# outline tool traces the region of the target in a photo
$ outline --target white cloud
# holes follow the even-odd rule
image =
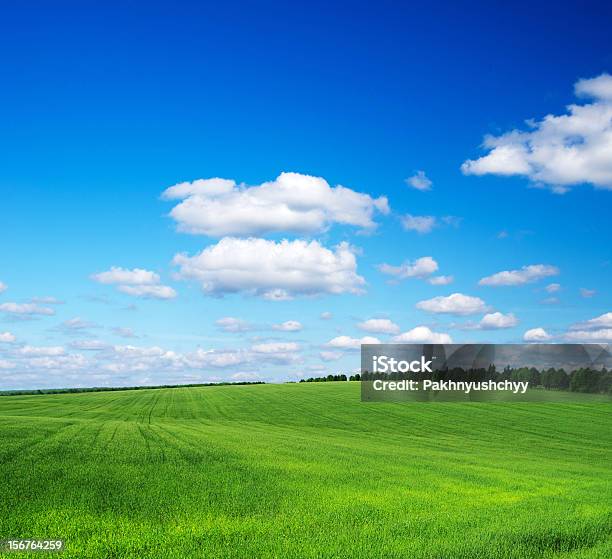
[[[579,80],[575,85],[575,92],[578,97],[587,97],[612,102],[612,76],[606,73],[604,73],[595,78]]]
[[[534,328],[526,331],[523,336],[523,340],[527,342],[544,342],[549,340],[553,337],[547,333],[543,328]]]
[[[596,290],[584,288],[580,288],[580,295],[584,298],[589,298],[593,297],[596,293]]]
[[[216,237],[230,235],[247,236],[281,232],[312,233],[325,231],[334,223],[357,226],[368,230],[376,227],[373,217],[376,211],[386,215],[389,211],[386,197],[374,198],[341,186],[331,187],[325,179],[296,173],[282,173],[275,180],[254,186],[238,185],[234,181],[222,179],[202,179],[189,183],[181,183],[168,189],[162,194],[162,198],[169,200],[182,200],[169,213],[177,223],[180,231]]]
[[[15,388],[24,387],[25,382],[34,387],[65,385],[86,386],[92,383],[101,385],[181,383],[199,381],[224,380],[220,377],[212,378],[209,373],[205,378],[201,374],[210,370],[224,370],[230,373],[273,371],[270,367],[281,367],[286,372],[287,365],[297,365],[303,362],[299,343],[283,341],[268,341],[255,344],[248,348],[198,349],[183,353],[156,346],[112,345],[96,339],[85,339],[72,341],[67,349],[61,346],[12,346],[3,350],[8,357],[0,363],[0,368],[18,371],[19,377],[14,379],[3,376],[0,381],[3,386],[15,380]],[[148,375],[144,381],[142,374]]]
[[[575,324],[570,327],[571,330],[605,329],[608,328],[612,328],[612,312],[607,312],[595,318],[582,322]]]
[[[405,180],[406,184],[411,187],[421,191],[427,191],[431,190],[432,185],[432,181],[427,177],[424,171],[420,170],[416,172],[416,174],[406,179]]]
[[[560,270],[555,266],[540,264],[535,265],[523,266],[520,270],[502,271],[483,278],[479,281],[479,285],[488,286],[515,286],[535,282],[546,277],[558,275]]]
[[[577,330],[569,332],[565,335],[565,338],[570,341],[583,342],[612,342],[612,328],[601,328],[603,329],[589,330]]]
[[[580,80],[574,85],[577,96],[593,98],[592,103],[568,105],[566,114],[558,116],[548,114],[540,121],[527,121],[531,131],[513,130],[497,137],[486,136],[483,146],[489,153],[478,159],[465,161],[461,168],[464,174],[482,175],[493,174],[505,176],[518,175],[525,176],[535,183],[548,186],[557,193],[564,193],[570,186],[588,182],[597,188],[612,189],[612,94],[612,76],[603,74],[597,78]]]
[[[250,349],[251,356],[249,360],[254,364],[263,359],[271,363],[280,364],[293,364],[301,361],[300,351],[301,349],[300,345],[294,342],[281,342],[266,342],[253,345]]]
[[[545,287],[545,290],[549,293],[555,293],[561,290],[561,285],[558,283],[551,283]]]
[[[333,318],[333,314],[331,312],[327,311],[320,313],[320,319],[325,320],[329,320]]]
[[[346,335],[342,335],[334,338],[328,342],[327,341],[327,346],[332,348],[350,350],[360,349],[362,344],[379,344],[381,343],[379,339],[371,336],[367,336],[360,338],[352,338]]]
[[[69,344],[72,349],[84,351],[98,351],[108,349],[109,345],[100,340],[75,340]]]
[[[438,264],[431,256],[429,256],[419,258],[413,262],[405,262],[399,266],[394,266],[384,263],[378,266],[378,270],[384,274],[395,276],[399,279],[414,278],[424,279],[434,273],[438,270]]]
[[[337,294],[346,293],[360,294],[364,292],[365,280],[355,272],[357,267],[354,248],[344,242],[336,246],[334,250],[327,249],[316,241],[309,242],[301,240],[276,242],[263,239],[251,238],[245,239],[225,238],[192,257],[182,254],[175,255],[173,263],[179,267],[178,278],[198,280],[206,294],[216,295],[241,292],[274,300],[285,300],[300,295]]]
[[[274,330],[282,331],[291,332],[301,331],[303,327],[299,321],[289,320],[279,324],[276,324],[272,326]]]
[[[160,285],[160,277],[157,273],[143,269],[135,268],[131,270],[118,267],[112,267],[108,271],[92,274],[91,279],[102,284],[115,284],[120,292],[133,296],[145,298],[162,299],[172,299],[177,295],[174,289],[168,286]]]
[[[400,327],[389,319],[369,319],[364,321],[357,324],[357,327],[361,330],[371,333],[392,334],[396,334],[400,331]]]
[[[485,315],[479,323],[479,328],[484,330],[491,329],[500,329],[511,328],[517,325],[519,321],[512,313],[506,314],[499,312],[493,312]]]
[[[5,343],[11,343],[15,341],[16,337],[11,332],[5,331],[7,332],[0,332],[0,342]]]
[[[425,326],[418,326],[408,331],[398,335],[393,338],[393,342],[400,343],[414,343],[437,344],[449,344],[453,343],[451,338],[448,334],[435,332]]]
[[[320,351],[319,355],[322,361],[329,362],[338,360],[343,357],[344,354],[342,352],[334,351]]]
[[[256,344],[251,347],[251,350],[256,353],[273,354],[282,354],[299,351],[300,347],[298,343],[292,342],[269,342],[267,343]]]
[[[229,332],[234,333],[247,331],[251,329],[251,325],[245,320],[239,318],[233,317],[224,317],[215,321],[215,325],[225,332]]]
[[[420,234],[425,234],[431,232],[436,225],[436,218],[433,216],[418,216],[407,214],[401,217],[401,222],[404,229],[407,230],[415,231]]]
[[[442,313],[458,315],[468,315],[483,312],[487,309],[485,302],[481,298],[466,295],[459,293],[454,293],[448,296],[438,296],[431,299],[418,302],[416,306],[418,309],[434,313]]]
[[[88,363],[85,357],[80,354],[65,354],[67,355],[48,356],[44,355],[31,357],[19,364],[31,370],[38,370],[42,369],[59,371],[63,373],[71,371],[81,371],[85,369]]]
[[[440,275],[442,276],[437,276],[429,278],[428,281],[431,285],[448,285],[450,284],[454,281],[454,277],[451,275]]]
[[[119,291],[126,294],[138,297],[166,300],[175,298],[177,294],[173,288],[163,285],[143,285],[137,286],[125,285],[117,286]]]
[[[57,356],[65,354],[65,348],[61,346],[31,346],[27,345],[23,347],[18,349],[17,352],[21,355],[34,357],[49,356]]]
[[[183,356],[177,354],[175,358],[181,367],[186,365],[191,368],[200,369],[209,367],[218,368],[234,367],[244,365],[257,366],[263,363],[282,364],[292,364],[300,361],[300,345],[293,342],[267,342],[253,345],[250,349],[206,350],[199,349]]]
[[[0,294],[8,289],[8,286],[4,283],[0,281]]]
[[[159,284],[160,278],[157,273],[143,269],[135,268],[131,270],[113,266],[110,270],[94,274],[91,276],[93,280],[99,283],[106,284],[139,285],[152,285]]]
[[[242,350],[207,350],[199,349],[185,356],[185,361],[189,367],[198,369],[210,367],[217,368],[222,368],[233,367],[244,364],[249,363],[249,354]]]
[[[45,307],[32,303],[26,303],[20,304],[12,302],[0,304],[0,312],[4,312],[9,314],[26,316],[35,315],[54,315],[55,311],[51,308]]]

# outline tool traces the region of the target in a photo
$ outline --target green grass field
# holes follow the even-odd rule
[[[60,557],[131,558],[286,557],[441,558],[612,557],[612,406],[600,403],[510,404],[360,403],[358,383],[301,384],[238,386],[1,397],[0,402],[0,538],[65,538],[67,549]]]

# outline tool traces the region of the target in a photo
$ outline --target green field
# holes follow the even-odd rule
[[[606,403],[502,404],[414,403],[410,404],[360,403],[358,382],[214,387],[0,397],[0,538],[65,538],[67,549],[60,557],[132,558],[287,557],[437,558],[612,557],[612,407]]]

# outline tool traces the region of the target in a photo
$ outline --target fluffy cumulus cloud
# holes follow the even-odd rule
[[[55,311],[51,308],[42,306],[34,303],[20,303],[9,302],[0,304],[0,311],[8,314],[23,317],[28,317],[36,315],[54,315]]]
[[[484,330],[501,329],[511,328],[517,326],[519,322],[515,315],[511,313],[507,314],[504,314],[500,312],[487,313],[479,322],[479,328]]]
[[[0,332],[0,343],[11,343],[16,341],[16,339],[15,335],[10,332],[6,331],[7,332]]]
[[[546,330],[540,327],[536,328],[530,329],[525,332],[523,336],[523,340],[527,342],[545,342],[551,340],[552,336],[546,332]]]
[[[302,324],[298,321],[294,320],[289,320],[279,324],[275,324],[272,326],[274,330],[289,332],[294,332],[301,331],[303,328]]]
[[[363,321],[357,324],[357,326],[360,330],[371,333],[390,334],[397,334],[400,330],[399,326],[390,320],[381,318],[374,318]]]
[[[92,275],[92,279],[98,283],[107,284],[138,285],[154,285],[160,283],[160,276],[154,272],[137,268],[131,270],[112,266],[110,270],[102,272]]]
[[[399,266],[394,266],[384,263],[378,266],[378,270],[384,274],[393,276],[399,279],[417,278],[422,279],[426,278],[434,273],[438,270],[438,263],[430,256],[428,256],[419,258],[412,262],[405,262]]]
[[[244,366],[254,367],[267,364],[285,364],[296,363],[300,361],[300,346],[292,342],[272,342],[253,345],[251,348],[225,349],[213,349],[207,350],[199,348],[194,351],[181,353],[165,349],[157,346],[147,347],[128,345],[115,345],[107,351],[98,353],[98,359],[103,362],[102,368],[116,372],[127,371],[205,371],[209,369],[225,369]]]
[[[545,287],[545,290],[549,293],[556,293],[560,291],[562,286],[558,283],[551,283]]]
[[[333,313],[332,313],[329,311],[325,311],[320,314],[320,319],[323,320],[331,320],[333,317]]]
[[[483,286],[512,286],[523,285],[528,283],[532,283],[547,277],[554,276],[559,274],[559,269],[554,266],[542,264],[524,266],[518,270],[502,271],[486,277],[482,278],[478,283]]]
[[[126,269],[119,267],[111,267],[110,270],[94,274],[90,277],[95,281],[102,284],[116,285],[118,290],[123,293],[133,296],[142,298],[163,299],[171,299],[177,296],[173,288],[161,284],[160,276],[154,272],[137,268],[131,269]]]
[[[0,386],[18,388],[26,387],[63,386],[66,382],[72,386],[148,384],[198,382],[213,382],[230,378],[212,375],[215,370],[221,374],[233,373],[256,373],[260,371],[269,373],[269,366],[299,365],[303,363],[300,345],[294,342],[280,341],[259,342],[249,347],[216,349],[196,349],[191,351],[179,352],[157,346],[113,345],[100,340],[74,340],[67,346],[47,346],[4,344],[0,351],[0,367],[3,371],[0,381]]]
[[[367,336],[360,338],[354,338],[345,335],[341,335],[330,340],[326,345],[331,348],[345,350],[359,350],[362,344],[380,344],[381,342],[378,338]]]
[[[579,80],[574,86],[577,96],[590,100],[582,104],[568,105],[567,113],[557,116],[549,114],[539,121],[528,121],[529,131],[513,130],[499,136],[486,136],[483,147],[489,152],[478,159],[465,161],[462,166],[462,173],[476,175],[494,174],[505,176],[517,175],[526,177],[534,183],[547,186],[557,193],[563,193],[571,186],[587,182],[597,188],[612,189],[612,90],[612,75],[603,74],[596,78]]]
[[[580,295],[584,298],[590,298],[596,295],[596,290],[585,288],[580,288],[579,293],[580,291]]]
[[[405,178],[405,183],[409,186],[415,189],[422,191],[427,191],[431,190],[433,182],[426,176],[425,171],[419,170],[412,176],[406,179]]]
[[[437,344],[449,344],[453,343],[451,338],[448,334],[436,332],[425,326],[419,326],[393,337],[393,342],[400,343],[414,343]]]
[[[176,255],[173,262],[179,268],[178,277],[198,281],[206,294],[217,295],[240,292],[263,297],[269,300],[286,300],[302,295],[337,294],[347,293],[360,294],[364,292],[365,280],[357,274],[357,265],[354,248],[343,241],[332,250],[322,246],[318,241],[286,240],[278,242],[256,238],[241,239],[225,238],[192,257],[182,254]]]
[[[8,289],[8,286],[4,283],[1,280],[0,282],[0,294]]]
[[[414,231],[420,234],[425,234],[431,232],[437,224],[435,216],[418,216],[407,214],[401,217],[401,222],[404,229],[410,231]]]
[[[448,296],[440,296],[430,299],[418,302],[416,308],[427,312],[443,314],[464,315],[468,315],[480,313],[486,311],[487,307],[484,301],[478,297],[470,296],[459,293],[454,293]]]
[[[170,212],[171,217],[177,222],[179,231],[216,237],[263,235],[270,233],[288,232],[299,233],[315,233],[325,231],[334,223],[355,226],[368,230],[375,228],[374,216],[377,212],[385,215],[390,211],[386,197],[375,198],[340,185],[333,187],[323,178],[294,173],[282,173],[275,180],[254,186],[239,185],[233,180],[214,178],[181,183],[167,189],[161,196],[167,200],[181,200]]]
[[[612,328],[612,312],[607,312],[597,317],[581,322],[576,323],[570,327],[570,330],[592,330]]]

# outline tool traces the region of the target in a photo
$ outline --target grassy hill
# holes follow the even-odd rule
[[[360,403],[358,383],[321,383],[313,384],[235,386],[0,397],[0,539],[24,537],[65,538],[68,549],[60,557],[132,558],[255,557],[469,558],[612,557],[612,406],[600,403],[510,404]]]

